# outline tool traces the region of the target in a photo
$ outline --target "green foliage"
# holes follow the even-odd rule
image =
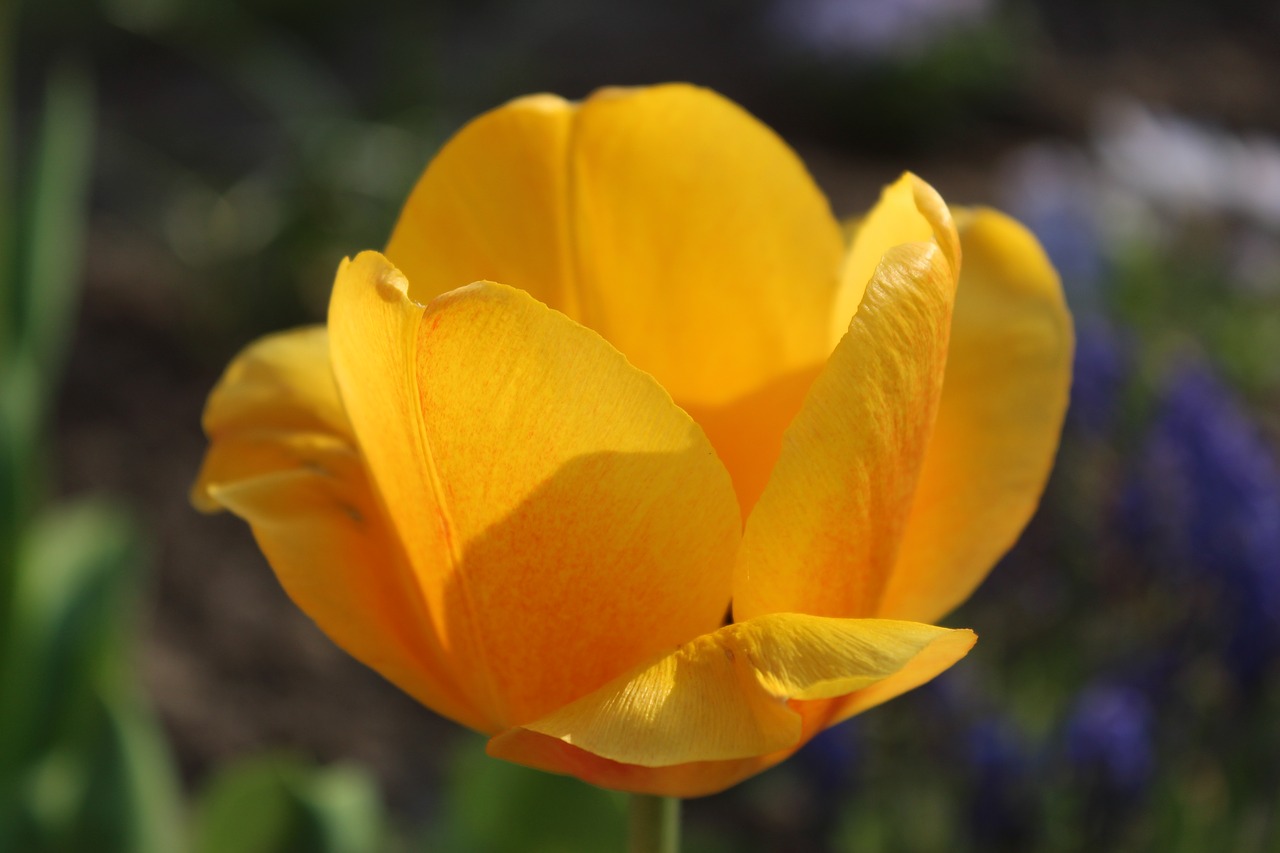
[[[11,158],[7,78],[0,80],[0,174],[5,180],[0,192],[0,850],[33,853],[178,853],[188,849],[180,787],[163,733],[145,706],[134,668],[136,597],[144,555],[140,534],[128,515],[102,501],[84,501],[43,510],[45,445],[52,399],[70,342],[76,308],[93,139],[93,98],[87,77],[66,62],[49,75],[44,113],[34,142],[31,169],[16,169]],[[351,768],[314,771],[298,762],[263,760],[227,771],[216,782],[202,806],[194,848],[199,853],[371,853],[380,849],[382,815],[370,780]],[[0,8],[0,60],[8,60],[15,19],[13,3]]]
[[[11,559],[19,537],[18,528],[38,501],[40,483],[36,468],[41,450],[39,434],[69,339],[70,326],[77,303],[77,285],[93,134],[93,100],[86,77],[71,63],[63,63],[51,74],[47,87],[46,107],[35,149],[35,160],[27,187],[19,187],[15,178],[19,171],[7,157],[11,130],[2,124],[9,114],[0,101],[0,174],[5,178],[0,194],[0,353],[0,552]],[[8,16],[0,21],[0,50],[11,33],[13,10],[6,8]],[[8,581],[0,576],[0,608],[6,599]]]
[[[92,501],[44,513],[27,529],[16,561],[11,606],[3,618],[4,652],[0,660],[0,750],[0,849],[43,851],[101,850],[158,853],[177,849],[179,818],[174,771],[158,732],[138,699],[129,660],[134,598],[141,558],[138,536],[129,519],[116,510]]]
[[[93,137],[93,102],[88,80],[82,69],[65,63],[56,67],[48,81],[46,107],[35,151],[27,209],[20,222],[21,238],[17,280],[23,285],[15,289],[17,326],[15,333],[18,347],[28,352],[44,379],[56,376],[67,348],[76,307]],[[55,383],[42,384],[47,397]]]
[[[226,768],[212,781],[200,801],[196,818],[193,853],[374,853],[384,849],[384,821],[378,793],[366,775],[353,768],[339,766],[316,771],[297,759],[286,757],[260,757]]]
[[[1136,243],[1120,255],[1109,295],[1114,314],[1142,336],[1153,372],[1181,350],[1203,348],[1231,381],[1232,385],[1255,397],[1280,387],[1280,296],[1275,281],[1245,285],[1224,265],[1221,245],[1228,237],[1206,228],[1200,233],[1192,233],[1180,245],[1159,246]]]
[[[586,850],[604,852],[622,849],[626,835],[625,796],[593,787],[572,778],[552,775],[489,758],[484,752],[482,739],[468,736],[460,746],[431,838],[422,849],[476,853],[575,853]]]

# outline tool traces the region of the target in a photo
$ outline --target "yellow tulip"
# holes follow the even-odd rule
[[[490,736],[490,754],[615,789],[686,797],[716,792],[785,758],[819,731],[927,681],[968,653],[974,633],[930,626],[969,595],[1033,513],[1052,463],[1067,398],[1073,332],[1056,276],[1034,237],[993,210],[950,211],[933,189],[910,173],[889,187],[848,240],[797,155],[743,109],[702,88],[669,86],[599,92],[580,104],[545,95],[522,98],[471,121],[435,157],[410,197],[384,254],[364,252],[338,269],[326,325],[265,337],[237,356],[211,394],[203,422],[211,444],[193,496],[200,509],[226,508],[246,520],[288,594],[338,645],[438,713]]]

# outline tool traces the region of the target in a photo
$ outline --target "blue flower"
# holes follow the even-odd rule
[[[1148,549],[1153,563],[1170,567],[1221,604],[1208,618],[1225,629],[1228,661],[1242,683],[1254,684],[1280,654],[1280,475],[1274,454],[1233,394],[1205,368],[1196,366],[1181,370],[1169,385],[1121,506],[1128,531],[1137,544]]]
[[[1069,763],[1079,776],[1096,786],[1094,793],[1131,797],[1142,793],[1151,779],[1155,761],[1152,739],[1152,712],[1150,704],[1142,692],[1130,686],[1099,683],[1086,688],[1078,697],[1066,723],[1064,737],[1065,753]]]

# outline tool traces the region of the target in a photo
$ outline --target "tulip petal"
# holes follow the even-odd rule
[[[288,595],[336,644],[425,705],[464,725],[487,731],[493,724],[464,697],[450,675],[444,658],[432,644],[422,613],[400,584],[410,571],[397,539],[386,527],[378,504],[369,491],[358,458],[349,453],[345,459],[336,454],[324,457],[323,467],[312,458],[312,470],[294,470],[211,488],[215,500],[249,523],[260,548]]]
[[[651,768],[758,758],[799,746],[804,730],[802,716],[788,701],[846,696],[892,680],[921,657],[939,672],[964,656],[976,640],[972,632],[905,622],[833,619],[796,614],[773,614],[724,627],[614,680],[606,686],[522,728],[552,738],[612,762]]]
[[[523,728],[513,728],[496,735],[488,742],[487,751],[490,756],[546,772],[572,776],[599,787],[626,792],[685,798],[697,797],[719,792],[777,763],[792,754],[790,750],[772,755],[722,761],[703,761],[660,767],[650,767],[611,761],[556,738]]]
[[[953,270],[959,269],[960,248],[954,225],[945,204],[934,188],[910,172],[904,174],[893,184],[885,187],[877,204],[852,229],[851,245],[843,263],[834,311],[831,317],[831,342],[833,347],[843,337],[885,251],[891,247],[907,243],[936,240]]]
[[[897,562],[878,615],[895,618],[936,620],[963,601],[1016,539],[1034,511],[1050,472],[1068,400],[1073,346],[1072,324],[1055,272],[1032,234],[1012,219],[994,211],[981,209],[957,215],[965,261],[956,303],[946,377],[938,415]]]
[[[830,726],[924,684],[947,669],[966,654],[976,638],[970,632],[955,632],[936,640],[914,657],[897,673],[843,698],[792,701],[788,704],[800,716],[801,732],[798,742],[784,749],[747,758],[715,761],[698,761],[655,767],[613,761],[551,736],[525,728],[508,729],[491,738],[486,749],[491,756],[547,772],[569,775],[604,788],[635,793],[686,798],[704,796],[720,792],[787,759],[814,736]]]
[[[385,252],[410,282],[410,299],[424,304],[440,294],[479,280],[501,281],[525,289],[537,299],[574,316],[576,287],[569,249],[568,144],[576,107],[553,94],[522,97],[469,122],[436,155],[408,198]]]
[[[669,85],[643,89],[602,91],[581,105],[573,139],[574,239],[585,323],[601,332],[638,367],[654,375],[682,405],[726,403],[758,389],[771,380],[822,362],[827,350],[825,332],[843,253],[842,235],[827,202],[795,153],[778,136],[740,107],[710,91],[686,85]]]
[[[936,243],[910,243],[890,249],[881,260],[844,338],[840,341],[785,435],[782,452],[768,485],[746,524],[734,581],[734,615],[739,620],[773,612],[801,612],[827,616],[862,617],[875,615],[896,554],[940,396],[955,287],[952,266]]]
[[[828,348],[825,334],[843,252],[841,232],[824,197],[794,152],[774,133],[735,104],[707,90],[681,83],[635,90],[601,90],[577,107],[547,95],[517,100],[472,122],[444,147],[411,195],[387,248],[387,255],[408,275],[411,298],[421,303],[446,290],[485,278],[518,287],[603,335],[639,368],[654,375],[682,405],[723,405],[777,378],[822,362]]]
[[[635,369],[600,337],[514,288],[482,282],[446,294],[424,307],[410,301],[403,276],[380,255],[365,252],[340,270],[329,312],[338,385],[382,499],[403,538],[429,608],[461,670],[472,674],[470,696],[494,718],[512,724],[538,718],[650,658],[720,625],[727,604],[739,523],[731,483],[700,430],[650,377]]]
[[[265,336],[247,347],[229,365],[210,395],[202,419],[205,432],[212,439],[246,428],[330,433],[350,437],[350,429],[329,365],[327,329],[321,325]]]
[[[249,346],[228,368],[211,395],[203,420],[211,441],[192,500],[203,510],[229,509],[249,522],[262,550],[287,593],[336,644],[422,702],[466,725],[487,729],[491,725],[460,695],[423,613],[402,585],[411,578],[402,550],[369,489],[366,473],[350,438],[350,429],[333,380],[325,329],[313,328],[269,336]]]
[[[210,394],[201,422],[211,444],[191,494],[192,503],[203,512],[215,512],[223,507],[208,494],[212,484],[232,482],[303,466],[306,454],[334,447],[352,447],[351,430],[335,385],[329,361],[327,329],[320,325],[266,336],[245,348],[229,365]]]
[[[686,402],[683,407],[703,429],[731,476],[743,520],[747,518],[766,486],[781,451],[784,433],[800,408],[822,365],[817,364],[775,379],[759,389],[728,403],[712,406]]]

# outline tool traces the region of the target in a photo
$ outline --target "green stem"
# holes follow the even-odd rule
[[[677,798],[634,794],[630,800],[629,853],[680,853],[680,817],[681,801]]]

